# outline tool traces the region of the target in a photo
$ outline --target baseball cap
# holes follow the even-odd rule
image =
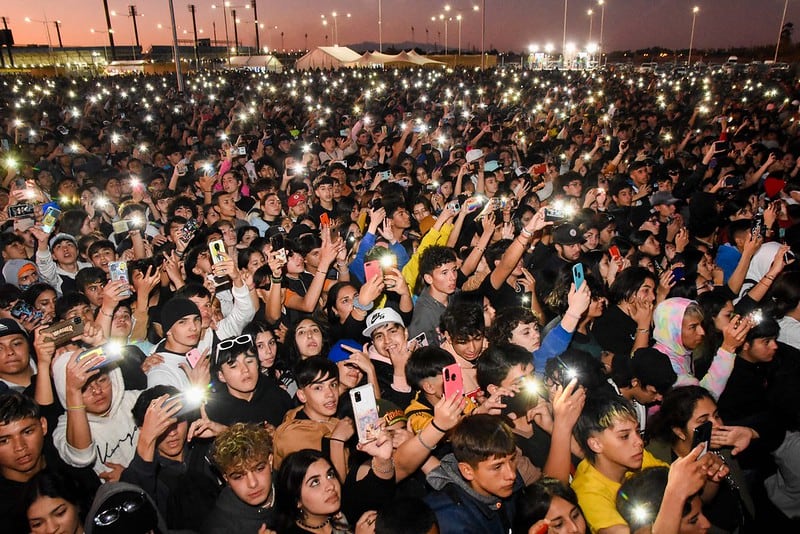
[[[675,197],[668,191],[658,191],[652,195],[650,202],[652,206],[665,205],[673,205],[681,201]]]
[[[28,340],[28,335],[26,331],[13,319],[0,319],[0,337],[3,337],[11,335],[18,334],[22,335]]]
[[[478,149],[472,149],[466,152],[466,159],[467,163],[473,162],[483,157],[484,155],[482,150]]]
[[[581,244],[585,242],[583,235],[577,226],[571,223],[566,223],[559,226],[554,230],[553,235],[554,241],[556,244],[567,245]]]
[[[341,339],[334,344],[328,354],[328,359],[335,363],[349,359],[352,353],[348,351],[344,348],[345,346],[356,349],[357,351],[361,351],[363,347],[357,341],[350,339]]]
[[[382,326],[395,323],[405,327],[404,323],[398,312],[391,308],[385,307],[387,308],[380,308],[370,313],[365,322],[367,326],[362,333],[365,337],[371,337],[372,332],[376,329]]]
[[[77,241],[73,235],[66,233],[61,232],[57,234],[50,239],[49,244],[51,249],[61,242],[66,241],[71,241],[77,248]]]
[[[295,192],[288,198],[287,203],[288,207],[294,207],[301,203],[303,203],[306,201],[306,197],[303,193]]]

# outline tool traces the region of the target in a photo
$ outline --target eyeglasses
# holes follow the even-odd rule
[[[218,343],[216,350],[215,357],[215,361],[219,362],[219,356],[220,352],[230,349],[238,345],[243,346],[252,345],[253,339],[250,334],[246,334],[233,338],[224,340]]]
[[[105,527],[113,524],[119,520],[122,512],[129,514],[140,509],[145,502],[145,496],[141,493],[137,493],[120,505],[103,511],[99,513],[95,516],[93,521],[95,525]]]

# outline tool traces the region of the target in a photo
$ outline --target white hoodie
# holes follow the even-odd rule
[[[127,467],[135,455],[138,432],[131,411],[141,391],[125,391],[122,372],[116,368],[108,373],[112,386],[112,399],[109,411],[103,415],[87,414],[92,437],[92,444],[87,449],[76,449],[67,442],[67,413],[61,415],[53,435],[53,440],[60,456],[68,464],[77,467],[92,466],[97,474],[110,470],[104,463],[113,462]],[[62,405],[66,407],[66,365],[69,358],[77,356],[74,352],[62,354],[54,359],[52,369],[56,393]]]

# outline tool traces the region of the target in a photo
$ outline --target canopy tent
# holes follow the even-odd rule
[[[347,65],[349,67],[363,68],[366,67],[403,67],[426,66],[444,66],[444,63],[429,59],[416,53],[413,50],[409,52],[402,52],[395,55],[385,54],[378,52],[366,52],[356,61]]]
[[[350,48],[335,46],[333,47],[318,47],[310,51],[301,58],[297,60],[295,67],[298,70],[321,69],[336,69],[350,67],[350,64],[358,61],[362,56]]]
[[[253,70],[265,70],[275,72],[282,72],[283,66],[279,60],[274,55],[255,55],[253,56],[234,56],[230,58],[230,68],[241,68]]]
[[[446,64],[442,62],[421,55],[412,49],[408,52],[402,52],[397,56],[403,56],[409,61],[417,65],[422,66],[445,66]]]

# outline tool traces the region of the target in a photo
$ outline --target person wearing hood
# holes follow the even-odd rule
[[[38,244],[35,259],[42,279],[56,289],[59,295],[76,290],[75,276],[81,269],[91,267],[92,263],[79,261],[77,239],[69,233],[59,233],[51,238],[40,226],[31,227],[31,233],[37,238]]]
[[[112,364],[108,366],[105,354],[95,355],[78,359],[75,352],[65,352],[55,358],[52,364],[52,374],[57,396],[61,404],[67,411],[59,417],[53,437],[58,452],[67,463],[76,467],[92,466],[97,474],[105,481],[117,481],[123,470],[134,457],[138,430],[131,414],[131,410],[141,391],[126,391],[121,370]]]
[[[151,364],[146,371],[148,388],[160,385],[170,385],[182,391],[193,385],[207,386],[209,382],[209,362],[206,354],[193,364],[189,357],[190,351],[196,350],[201,337],[201,314],[196,304],[189,299],[181,298],[173,298],[166,302],[161,312],[161,323],[165,338],[156,347],[152,355],[147,358]],[[158,356],[158,364],[153,356]]]
[[[692,351],[700,346],[705,336],[703,325],[703,312],[697,302],[683,298],[670,298],[661,302],[656,308],[653,315],[654,326],[653,335],[655,342],[654,348],[667,355],[678,378],[674,386],[699,385],[709,390],[717,400],[722,393],[733,369],[736,351],[744,342],[746,336],[752,325],[748,317],[734,316],[723,331],[723,340],[706,374],[701,377],[694,376]]]
[[[18,259],[7,260],[1,271],[6,282],[24,291],[40,281],[39,273],[36,264],[28,260]]]
[[[436,515],[441,534],[461,534],[466,531],[493,534],[506,534],[513,522],[518,496],[525,484],[517,469],[517,451],[512,431],[499,417],[481,414],[466,418],[455,428],[451,437],[453,452],[442,459],[440,465],[428,474],[427,482],[436,490],[424,499]]]
[[[165,521],[159,512],[151,497],[138,486],[123,482],[116,482],[103,485],[98,491],[88,512],[84,526],[84,534],[165,534],[169,532]]]
[[[217,380],[216,391],[212,393],[206,408],[209,419],[227,426],[237,422],[254,423],[267,423],[276,427],[280,425],[285,415],[294,405],[288,393],[272,378],[259,372],[259,357],[251,335],[246,334],[219,342],[212,366],[212,375]]]

